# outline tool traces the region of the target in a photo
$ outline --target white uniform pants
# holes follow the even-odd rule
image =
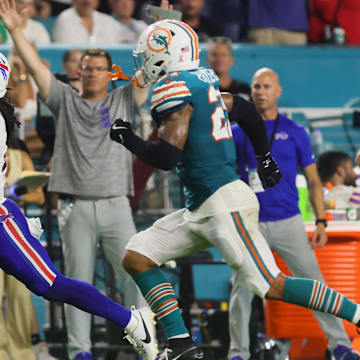
[[[238,211],[218,213],[211,216],[195,220],[189,220],[187,216],[187,210],[182,209],[162,218],[154,223],[152,227],[135,235],[127,245],[125,249],[135,251],[149,258],[159,265],[169,260],[185,257],[207,248],[214,246],[218,249],[229,266],[239,273],[241,277],[245,279],[251,289],[256,293],[263,297],[278,274],[279,270],[275,262],[272,254],[265,240],[258,229],[258,208]],[[211,286],[211,278],[208,285]]]

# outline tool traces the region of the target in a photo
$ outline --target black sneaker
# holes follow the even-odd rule
[[[186,338],[182,339],[172,339],[167,342],[164,350],[163,350],[157,360],[190,360],[203,359],[204,355],[202,349],[194,342],[193,342],[191,338]]]
[[[266,334],[260,333],[256,333],[256,339],[252,339],[252,342],[250,347],[251,357],[254,360],[276,360],[277,356],[281,351],[275,340],[270,338]]]

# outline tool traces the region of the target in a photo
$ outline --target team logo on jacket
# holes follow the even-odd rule
[[[7,66],[5,61],[0,57],[0,71],[5,81],[7,80],[8,76],[9,69],[8,66]]]
[[[13,219],[13,215],[10,213],[4,215],[0,215],[0,223],[4,223],[9,219]]]
[[[275,136],[275,140],[287,140],[289,136],[288,133],[284,132],[278,132],[280,133],[276,133]]]
[[[164,28],[154,28],[149,34],[147,40],[147,44],[149,49],[154,52],[163,52],[167,54],[169,54],[169,50],[168,48],[171,42],[172,38],[171,32],[168,29]]]

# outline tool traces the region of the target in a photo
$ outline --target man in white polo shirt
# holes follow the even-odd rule
[[[56,21],[53,30],[53,38],[54,42],[63,43],[72,43],[79,44],[83,43],[90,44],[98,43],[105,44],[114,44],[124,42],[126,42],[126,33],[123,32],[120,24],[113,18],[109,15],[96,11],[99,1],[97,0],[73,0],[72,7],[61,12]]]

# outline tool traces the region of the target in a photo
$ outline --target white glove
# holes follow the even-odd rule
[[[43,231],[43,229],[39,217],[33,218],[28,218],[26,217],[28,223],[29,229],[31,234],[39,240]]]

